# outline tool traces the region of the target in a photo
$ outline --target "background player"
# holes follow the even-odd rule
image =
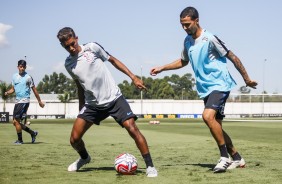
[[[38,101],[40,107],[44,108],[44,105],[41,100],[39,95],[34,84],[34,82],[31,76],[25,72],[26,68],[26,61],[24,60],[19,60],[18,63],[18,73],[13,74],[12,84],[12,88],[6,92],[5,91],[5,95],[9,95],[15,92],[16,94],[16,103],[14,107],[13,116],[13,123],[16,129],[18,140],[15,141],[15,144],[23,144],[22,134],[22,130],[26,131],[27,132],[31,135],[32,141],[30,142],[34,143],[37,135],[38,135],[38,132],[32,130],[20,122],[21,122],[21,120],[26,118],[26,114],[29,106],[30,100],[30,90],[31,88],[34,93],[34,94]]]

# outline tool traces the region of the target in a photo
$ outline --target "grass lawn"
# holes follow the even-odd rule
[[[109,119],[98,126],[92,126],[83,138],[93,161],[77,172],[71,173],[67,171],[68,165],[77,159],[78,155],[69,144],[69,138],[73,120],[31,120],[31,128],[40,132],[35,144],[30,143],[31,139],[29,134],[23,132],[24,145],[14,145],[13,142],[17,139],[14,125],[0,123],[0,184],[19,183],[23,184],[38,183],[43,184],[48,183],[57,184],[89,183],[104,184],[108,183],[161,184],[207,183],[212,184],[229,183],[254,183],[258,184],[273,183],[282,183],[282,164],[281,160],[282,150],[282,122],[262,121],[223,122],[223,126],[233,140],[234,144],[248,164],[245,169],[237,169],[218,174],[213,174],[212,169],[219,158],[219,151],[207,127],[201,120],[189,119],[163,119],[159,125],[150,125],[148,119],[139,119],[137,123],[139,128],[147,140],[154,163],[159,173],[158,178],[146,178],[145,173],[145,164],[134,142],[123,128]],[[125,151],[132,154],[138,159],[138,170],[135,176],[122,176],[117,174],[113,166],[114,158]]]

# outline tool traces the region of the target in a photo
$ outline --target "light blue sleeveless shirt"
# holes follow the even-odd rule
[[[185,61],[189,61],[191,63],[193,70],[195,74],[197,91],[201,99],[207,96],[214,90],[226,92],[229,91],[235,87],[236,83],[230,74],[227,68],[227,59],[225,56],[229,50],[228,50],[223,42],[217,37],[207,31],[203,29],[201,35],[195,41],[189,34],[185,39],[184,43],[184,47],[181,59]]]
[[[19,73],[15,73],[13,76],[12,80],[12,84],[14,87],[16,95],[16,103],[29,103],[30,99],[30,91],[33,86],[34,86],[34,82],[31,76],[24,72],[21,76]]]

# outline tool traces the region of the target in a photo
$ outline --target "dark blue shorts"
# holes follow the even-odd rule
[[[213,91],[213,92],[208,95],[208,96],[204,98],[205,109],[213,109],[217,111],[216,115],[216,119],[221,119],[221,120],[225,117],[224,112],[225,105],[226,101],[229,96],[230,92]]]
[[[23,117],[24,114],[25,116],[29,107],[29,103],[17,103],[16,105],[15,103],[13,114],[13,119],[22,119]]]
[[[95,107],[85,104],[85,105],[82,109],[77,117],[83,119],[88,122],[95,123],[93,124],[99,125],[101,121],[105,119],[110,116],[113,117],[118,124],[123,127],[122,123],[131,118],[133,118],[137,121],[137,116],[133,113],[128,103],[123,96],[118,97],[113,103],[108,106],[110,107],[102,107],[104,108]]]

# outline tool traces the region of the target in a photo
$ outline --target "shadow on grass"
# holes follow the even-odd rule
[[[25,144],[47,144],[44,142],[33,142],[35,143],[27,142],[22,143]]]
[[[209,170],[213,170],[213,169],[215,166],[215,164],[203,164],[200,163],[196,164],[183,164],[169,165],[162,165],[164,166],[171,167],[169,166],[183,165],[183,166],[188,165],[193,166],[197,166],[205,168],[208,168]]]
[[[83,170],[79,170],[76,172],[83,172],[98,171],[115,171],[115,168],[113,167],[90,167],[86,168],[81,169]],[[134,173],[137,173],[134,175],[138,174],[143,173],[145,172],[137,169],[138,170]],[[120,174],[116,173],[118,174],[116,175],[122,175]]]

